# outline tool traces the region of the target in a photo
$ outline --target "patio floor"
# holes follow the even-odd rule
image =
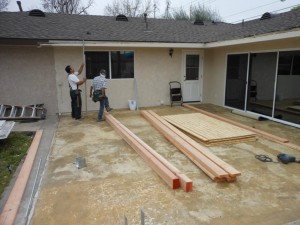
[[[59,121],[46,167],[43,179],[31,219],[30,225],[64,225],[68,224],[77,225],[106,225],[125,224],[124,215],[128,221],[128,225],[141,224],[141,209],[145,214],[145,224],[178,225],[217,224],[252,224],[285,224],[296,221],[292,224],[299,224],[300,218],[300,168],[298,163],[283,164],[279,163],[264,163],[255,158],[256,153],[270,156],[275,161],[279,153],[286,153],[300,157],[300,152],[280,144],[260,138],[253,142],[221,145],[209,147],[212,152],[241,172],[235,183],[218,183],[213,181],[173,145],[169,142],[141,116],[139,111],[115,110],[110,113],[123,124],[186,175],[193,181],[193,192],[186,193],[182,189],[172,190],[114,130],[107,122],[96,122],[97,112],[88,113],[82,121],[75,121],[69,116],[61,116]],[[194,106],[287,139],[300,146],[300,136],[299,129],[269,121],[259,121],[232,114],[228,109],[208,104],[199,104]],[[159,115],[191,113],[195,111],[179,106],[150,108]],[[78,156],[86,158],[87,167],[76,169],[75,161]]]

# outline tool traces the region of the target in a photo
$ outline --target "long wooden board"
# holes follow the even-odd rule
[[[230,166],[220,159],[217,160],[217,157],[207,151],[201,151],[201,148],[197,149],[196,147],[189,143],[190,138],[180,131],[165,121],[152,111],[142,111],[141,114],[158,130],[172,143],[188,157],[192,161],[201,169],[212,179],[216,181],[235,181],[237,175],[238,177],[241,173]],[[208,154],[212,155],[209,157],[207,157]],[[214,160],[218,161],[217,164]],[[223,169],[221,166],[219,165],[223,165]],[[196,145],[194,140],[194,144]]]
[[[182,114],[163,116],[163,118],[175,126],[197,138],[203,143],[208,145],[238,142],[245,141],[254,141],[256,137],[254,133],[236,126],[230,124],[213,118],[203,114],[199,113],[192,113],[188,114]]]
[[[181,172],[173,166],[166,160],[152,149],[145,143],[122,124],[111,115],[109,114],[105,114],[106,121],[115,129],[132,148],[141,156],[144,160],[172,189],[176,189],[181,186],[186,192],[192,191],[192,181],[186,176]]]
[[[163,125],[167,127],[171,130],[177,135],[200,152],[227,172],[232,176],[237,176],[241,175],[241,173],[230,165],[222,160],[218,157],[213,154],[207,147],[201,145],[188,136],[167,122],[158,115],[152,111],[148,111],[156,120],[160,121]]]

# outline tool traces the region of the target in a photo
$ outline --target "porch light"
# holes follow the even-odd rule
[[[171,47],[171,49],[169,49],[169,54],[171,58],[172,56],[174,51]]]

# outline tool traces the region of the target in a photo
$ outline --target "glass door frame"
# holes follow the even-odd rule
[[[255,53],[254,52],[250,52],[244,53],[246,52],[232,53],[227,53],[226,56],[225,80],[225,84],[224,103],[224,107],[240,110],[254,115],[262,116],[273,121],[291,126],[295,127],[300,128],[300,124],[293,123],[282,119],[279,119],[275,118],[276,102],[277,85],[278,79],[278,72],[279,56],[280,52],[285,51],[294,51],[292,50],[283,50],[279,51],[261,51],[255,52],[256,54],[263,53],[276,53],[276,62],[275,75],[273,96],[272,105],[271,116],[265,115],[251,111],[247,110],[248,97],[249,93],[248,91],[249,89],[249,82],[250,68],[250,64],[251,54]],[[244,109],[238,109],[234,107],[226,105],[226,93],[227,73],[227,68],[228,56],[231,55],[241,55],[243,54],[247,54],[248,58],[247,66],[247,70],[246,81],[244,105]]]

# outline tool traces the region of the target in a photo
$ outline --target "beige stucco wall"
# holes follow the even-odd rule
[[[51,48],[43,48],[19,46],[0,46],[0,77],[1,81],[0,94],[0,104],[19,105],[27,105],[44,103],[48,115],[52,115],[56,113],[58,109],[57,105],[54,64],[53,52]]]
[[[138,107],[155,106],[162,104],[170,104],[169,97],[169,81],[174,80],[180,81],[181,61],[181,50],[174,50],[173,58],[169,56],[169,49],[165,48],[124,48],[120,49],[114,48],[85,47],[85,51],[93,51],[130,50],[135,52],[135,72],[136,86],[134,79],[114,79],[108,80],[108,85],[107,94],[109,97],[111,107],[116,108],[129,108],[128,100],[137,100]],[[54,51],[56,78],[57,97],[58,99],[59,113],[67,113],[71,111],[70,103],[69,88],[65,71],[64,70],[66,65],[71,64],[77,70],[83,61],[83,49],[78,47],[55,47]],[[79,88],[82,89],[83,111],[98,110],[99,103],[94,103],[89,97],[89,89],[91,84],[91,80],[89,80]],[[79,77],[85,76],[85,72]],[[87,89],[87,98],[85,92]],[[135,95],[137,92],[137,98]]]
[[[225,95],[226,73],[227,54],[236,53],[272,52],[276,51],[289,50],[300,50],[300,38],[292,38],[294,39],[280,40],[281,41],[264,42],[252,44],[245,44],[237,46],[231,46],[219,48],[205,49],[204,69],[203,80],[203,102],[211,103],[223,106],[224,105]]]
[[[0,104],[7,104],[22,105],[40,103],[44,103],[48,111],[48,114],[65,113],[69,113],[71,109],[69,91],[65,66],[71,64],[77,70],[83,61],[83,47],[48,47],[44,46],[40,48],[35,47],[15,46],[0,46],[0,67],[1,75]],[[169,56],[169,48],[115,48],[85,47],[85,51],[93,51],[130,50],[135,52],[135,79],[116,79],[108,80],[108,88],[107,93],[110,100],[111,107],[119,109],[124,108],[129,108],[128,101],[132,99],[137,100],[138,107],[157,106],[162,103],[166,105],[170,105],[169,94],[169,81],[181,81],[181,76],[183,71],[183,53],[190,49],[174,49],[174,53],[172,57]],[[284,50],[299,50],[300,42],[300,38],[283,41],[264,42],[256,44],[248,44],[218,48],[204,49],[202,97],[202,101],[219,105],[224,105],[225,88],[226,80],[226,66],[227,54]],[[92,111],[98,109],[98,103],[93,103],[89,97],[89,89],[92,81],[88,79],[87,83],[81,86],[82,92],[83,105],[82,110]],[[86,76],[84,71],[80,77]]]

